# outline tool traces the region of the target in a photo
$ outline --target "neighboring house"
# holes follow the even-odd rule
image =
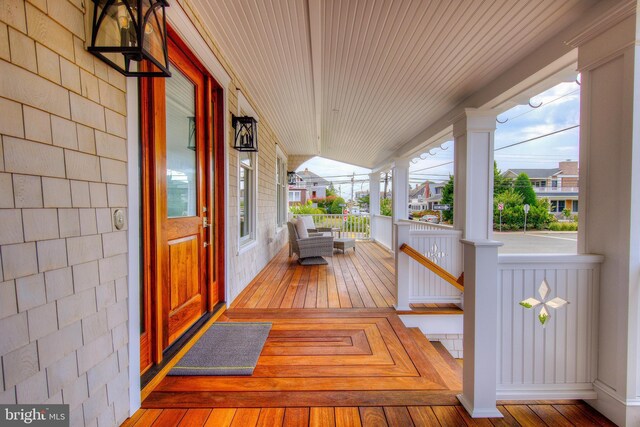
[[[427,210],[432,210],[434,205],[440,203],[442,198],[442,190],[446,183],[440,182],[425,181],[425,183],[419,185],[414,189],[409,191],[409,210],[412,212]]]
[[[305,168],[304,171],[296,172],[296,183],[292,185],[289,185],[289,206],[296,204],[305,204],[309,199],[324,198],[326,197],[326,188],[330,185],[329,181],[312,172]]]
[[[519,174],[524,173],[529,177],[538,198],[547,198],[550,202],[550,212],[559,216],[565,209],[569,209],[573,213],[578,213],[578,162],[568,160],[559,163],[558,168],[546,169],[509,169],[503,173],[503,176],[515,179]]]

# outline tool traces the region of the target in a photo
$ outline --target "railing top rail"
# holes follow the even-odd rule
[[[444,280],[461,291],[464,291],[464,282],[463,275],[457,278],[441,267],[433,262],[413,248],[405,243],[400,246],[400,251],[403,252],[436,274]]]
[[[408,224],[413,225],[430,227],[437,228],[445,230],[452,230],[454,229],[452,225],[438,224],[426,222],[422,222],[414,220],[403,219],[399,219],[397,222],[404,224]]]

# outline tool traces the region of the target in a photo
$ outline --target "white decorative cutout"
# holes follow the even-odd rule
[[[435,243],[434,243],[427,253],[424,255],[434,263],[438,263],[438,259],[439,260],[447,256],[446,252],[441,251],[437,244]]]
[[[542,306],[538,315],[538,319],[544,328],[551,316],[548,309],[558,309],[569,303],[560,297],[556,297],[549,301],[545,301],[551,290],[545,278],[543,280],[538,290],[541,300],[538,300],[532,297],[524,300],[519,303],[522,306],[528,309],[530,308],[534,308],[539,305],[543,305]]]

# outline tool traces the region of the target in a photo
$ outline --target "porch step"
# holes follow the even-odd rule
[[[427,303],[425,304],[410,304],[411,310],[403,310],[397,311],[397,314],[402,315],[463,315],[463,310],[455,304],[451,303]]]
[[[441,342],[437,341],[430,341],[433,347],[439,352],[441,356],[453,371],[457,373],[462,379],[462,366],[460,362],[463,359],[455,359],[449,352]]]
[[[433,344],[441,345],[440,343],[430,342],[418,327],[407,328],[414,341],[429,361],[435,368],[438,373],[447,384],[451,384],[452,389],[462,389],[462,368],[457,363],[455,359],[442,347],[444,354]]]

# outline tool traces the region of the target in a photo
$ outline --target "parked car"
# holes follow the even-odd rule
[[[438,216],[434,215],[423,215],[419,220],[419,221],[426,222],[430,223],[437,224],[439,223],[439,219]]]

